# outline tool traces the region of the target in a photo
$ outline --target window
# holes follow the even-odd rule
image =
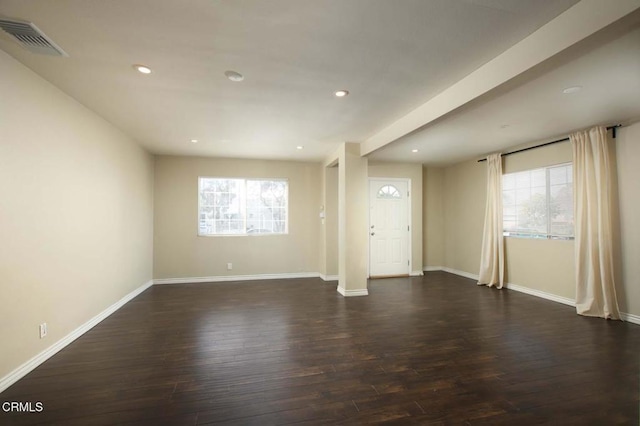
[[[288,230],[288,181],[284,179],[244,179],[199,177],[199,208],[198,235],[204,236],[217,235],[248,235],[271,234],[286,234]]]
[[[536,238],[573,239],[574,234],[572,164],[567,164],[503,175],[503,216],[504,236],[510,236]]]
[[[386,185],[381,188],[380,189],[377,194],[377,198],[390,199],[396,199],[401,198],[401,194],[400,193],[396,187],[392,185]]]

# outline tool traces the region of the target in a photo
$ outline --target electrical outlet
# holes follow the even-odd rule
[[[227,270],[232,270],[233,268],[233,267],[232,263],[227,263]]]
[[[47,333],[47,323],[41,323],[39,327],[40,338],[42,339],[42,338],[46,337]]]

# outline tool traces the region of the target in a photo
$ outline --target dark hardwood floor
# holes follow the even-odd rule
[[[526,424],[585,425],[639,424],[639,325],[577,316],[573,308],[512,291],[478,287],[470,280],[441,272],[432,272],[423,277],[371,281],[369,297],[344,298],[335,291],[335,284],[315,279],[153,286],[0,395],[0,401],[41,401],[45,409],[39,413],[0,413],[0,425],[55,424],[66,425],[197,425],[214,423],[248,425],[301,423],[318,424],[365,424],[383,422],[399,424]]]

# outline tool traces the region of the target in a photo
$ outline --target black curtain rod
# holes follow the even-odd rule
[[[506,153],[501,154],[501,158],[502,157],[534,149],[554,144],[567,141],[571,139],[568,137],[565,138],[549,142],[534,146]],[[609,126],[605,129],[612,130],[612,136],[615,140],[616,136],[616,129],[623,126],[621,124],[617,124],[612,126]],[[483,162],[488,160],[484,158],[477,161],[478,162]]]

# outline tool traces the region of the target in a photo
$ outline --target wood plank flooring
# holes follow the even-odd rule
[[[632,324],[577,316],[573,308],[520,293],[477,286],[470,280],[442,272],[431,272],[422,277],[370,281],[368,297],[344,298],[337,293],[334,284],[315,279],[153,286],[0,395],[0,401],[42,401],[45,410],[39,413],[0,413],[1,425],[199,425],[203,424],[260,425],[302,423],[311,424],[459,424],[526,425],[531,424],[578,425],[639,424],[639,375],[640,327]]]

